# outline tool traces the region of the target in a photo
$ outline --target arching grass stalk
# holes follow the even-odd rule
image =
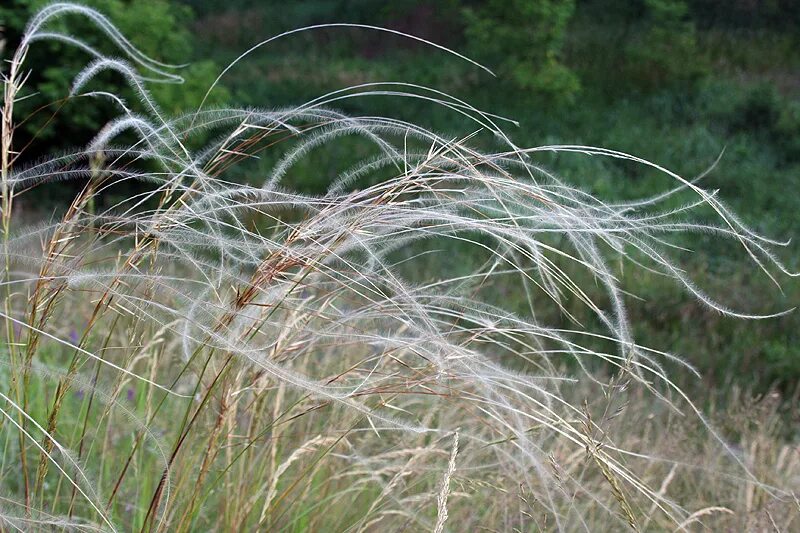
[[[8,64],[8,70],[3,72],[3,103],[0,132],[0,174],[2,201],[2,221],[5,279],[10,279],[10,271],[8,242],[10,234],[14,190],[8,183],[15,154],[13,150],[14,125],[14,105],[26,78],[21,77],[20,70],[28,50],[27,44],[21,43]],[[19,381],[21,377],[24,385],[23,373],[18,374],[17,347],[18,339],[12,324],[6,320],[6,343],[10,360],[12,391],[17,402],[26,408],[26,396],[20,389]],[[24,445],[23,432],[19,431],[20,463],[22,467],[26,510],[30,504],[29,483],[27,468],[27,457]],[[7,284],[5,288],[4,309],[6,316],[10,315],[11,308],[12,286]],[[20,412],[17,421],[24,429],[26,421]]]

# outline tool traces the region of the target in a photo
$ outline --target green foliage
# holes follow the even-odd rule
[[[488,62],[490,66],[498,66],[500,73],[509,76],[520,88],[551,97],[557,101],[569,101],[575,98],[580,86],[577,76],[561,62],[561,53],[568,23],[575,10],[575,0],[539,0],[534,2],[527,0],[489,0],[481,5],[465,9],[466,31],[469,46],[475,56]]]
[[[39,146],[45,150],[75,145],[89,140],[95,131],[118,112],[110,104],[96,99],[87,100],[79,98],[66,100],[75,74],[88,60],[87,54],[73,47],[54,42],[36,42],[27,55],[32,63],[49,65],[45,70],[33,73],[24,88],[29,98],[20,101],[17,111],[21,117],[30,117],[17,135],[21,142],[26,142],[32,136],[37,135]],[[168,0],[85,0],[86,5],[101,9],[142,52],[166,62],[183,63],[192,56],[194,39],[187,27],[193,15],[189,8]],[[220,69],[212,61],[199,61],[177,71],[187,82],[180,85],[152,85],[152,94],[164,110],[172,113],[196,107]],[[12,53],[30,16],[48,2],[44,0],[12,0],[0,7],[0,21],[5,21],[7,40],[3,58]],[[86,21],[79,18],[66,18],[52,25],[51,30],[82,37],[103,51],[109,48]],[[115,88],[134,108],[137,97],[129,90],[120,88],[126,85],[116,76],[103,76],[100,83],[93,81],[92,90]],[[223,89],[214,93],[210,103],[219,103],[228,97]],[[46,60],[58,56],[58,62]]]
[[[775,127],[778,138],[778,142],[784,150],[787,157],[790,161],[800,161],[800,102],[795,100],[787,102],[782,106],[780,114]]]
[[[722,2],[718,0],[689,0],[693,16],[702,28],[715,27],[730,29],[754,29],[787,30],[794,31],[800,22],[800,4],[796,0],[734,1]]]
[[[769,150],[775,152],[776,165],[790,165],[800,161],[800,103],[796,99],[788,98],[780,93],[773,83],[763,81],[749,86],[744,86],[735,82],[711,84],[705,97],[709,106],[709,116],[724,127],[727,133],[734,136],[748,136],[757,138],[766,143]],[[764,152],[765,148],[749,153],[750,160],[757,158]]]
[[[729,120],[729,127],[732,132],[748,131],[753,132],[768,132],[774,129],[781,115],[779,97],[772,86],[767,84],[759,84],[751,90],[744,94],[742,99],[732,110]]]
[[[694,23],[690,16],[687,3],[682,0],[644,0],[645,15],[643,21],[637,24],[635,36],[627,45],[626,52],[633,77],[646,87],[656,87],[668,84],[690,83],[697,80],[705,71],[704,61],[699,56]]]

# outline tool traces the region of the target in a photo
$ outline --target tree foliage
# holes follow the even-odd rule
[[[44,149],[60,148],[88,140],[88,136],[117,114],[110,103],[68,97],[75,73],[92,58],[84,51],[53,41],[36,43],[29,53],[31,63],[49,65],[40,72],[33,72],[24,87],[23,99],[19,101],[18,112],[27,119],[18,134],[21,143],[25,143],[34,135],[42,142],[36,144]],[[85,0],[85,5],[100,8],[142,52],[168,62],[183,63],[192,56],[194,40],[188,26],[193,14],[189,7],[167,0]],[[198,61],[176,71],[186,82],[180,85],[157,84],[150,87],[154,98],[164,110],[173,113],[197,106],[219,70],[212,61]],[[6,43],[3,59],[16,45],[31,15],[49,2],[45,0],[7,0],[0,8],[0,19],[3,23]],[[81,37],[103,51],[108,45],[97,39],[85,20],[78,17],[68,17],[53,24],[50,30]],[[94,83],[93,87],[99,90],[117,89],[131,105],[136,106],[136,98],[131,90],[121,89],[124,85],[117,76],[107,74]],[[224,89],[213,94],[212,102],[218,102],[226,98]],[[49,60],[56,57],[58,61]]]
[[[498,67],[501,72],[509,76],[519,87],[562,100],[570,100],[579,90],[578,77],[560,60],[568,23],[575,10],[575,0],[488,0],[481,5],[465,8],[466,34],[473,54]]]
[[[644,11],[642,20],[637,23],[638,30],[627,45],[626,50],[634,79],[645,85],[657,86],[669,83],[682,83],[694,81],[705,72],[704,62],[699,55],[696,36],[695,23],[691,17],[688,4],[682,0],[643,0]]]

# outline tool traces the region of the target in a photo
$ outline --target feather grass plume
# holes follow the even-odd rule
[[[713,192],[654,163],[621,152],[586,146],[517,147],[503,128],[511,122],[437,90],[405,82],[356,85],[286,109],[216,108],[168,117],[147,92],[147,83],[180,81],[174,67],[146,57],[99,12],[77,5],[57,2],[33,17],[4,78],[2,149],[2,200],[6,343],[2,368],[3,504],[0,520],[10,529],[163,530],[283,528],[325,523],[331,530],[406,527],[442,531],[445,526],[591,530],[603,523],[624,527],[682,528],[724,508],[676,500],[668,486],[703,476],[744,482],[782,518],[792,512],[791,480],[758,471],[719,436],[671,376],[692,367],[677,356],[648,347],[633,335],[618,261],[661,274],[719,313],[746,318],[766,318],[721,303],[701,289],[679,265],[673,234],[705,231],[733,241],[770,277],[792,275],[773,250],[785,244],[763,237],[745,225]],[[23,166],[13,148],[14,104],[25,81],[23,66],[27,49],[43,39],[55,39],[87,52],[87,67],[76,75],[72,97],[111,99],[121,113],[84,148]],[[637,202],[606,202],[558,178],[535,161],[544,150],[630,160],[663,173],[666,192]],[[442,135],[416,124],[389,117],[347,115],[333,107],[341,101],[375,95],[417,99],[468,117],[490,141]],[[317,151],[355,135],[372,153],[337,176],[323,195],[303,194],[291,186],[294,168]],[[23,228],[14,223],[13,198],[66,180],[82,187],[59,221]],[[665,438],[677,413],[704,428],[706,454],[670,456],[652,442]],[[412,275],[443,242],[476,262],[470,272],[437,271],[432,280]],[[67,15],[85,17],[105,36],[114,57],[74,36],[47,30],[52,20]],[[94,77],[105,69],[120,72],[142,101],[130,105],[111,92],[92,90]],[[266,174],[235,180],[230,169],[278,145],[283,156]],[[134,193],[98,211],[89,206],[122,183],[137,182]],[[798,476],[798,457],[777,453],[784,474]],[[694,211],[713,211],[719,224],[691,222]],[[501,294],[509,290],[522,295],[527,305],[511,307]],[[647,416],[658,436],[635,427]]]

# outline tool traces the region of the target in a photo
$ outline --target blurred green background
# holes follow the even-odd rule
[[[183,71],[188,84],[154,87],[153,92],[164,108],[173,113],[196,106],[221,68],[258,41],[290,28],[330,22],[348,22],[381,26],[408,32],[462,52],[495,70],[497,79],[465,62],[408,39],[362,29],[334,28],[296,34],[257,51],[229,72],[209,102],[272,108],[298,104],[332,90],[373,81],[402,81],[431,86],[467,101],[480,109],[516,119],[521,125],[507,130],[519,146],[561,143],[597,145],[640,155],[690,178],[704,172],[722,154],[717,167],[701,182],[728,203],[756,230],[781,240],[798,234],[800,203],[800,2],[789,0],[475,0],[413,0],[393,2],[374,0],[183,0],[99,0],[86,3],[102,9],[144,52],[166,61],[192,64]],[[776,388],[789,397],[800,394],[800,312],[778,319],[748,322],[725,318],[693,302],[673,284],[649,273],[626,271],[627,288],[645,300],[631,305],[632,320],[642,343],[681,354],[701,370],[707,383],[721,390],[732,381],[760,392]],[[35,70],[26,90],[33,96],[19,104],[25,120],[17,144],[28,146],[24,160],[88,141],[116,111],[88,98],[63,101],[73,75],[87,60],[82,53],[54,44],[42,44],[32,49],[29,60]],[[781,291],[738,250],[711,237],[692,236],[684,242],[697,253],[682,257],[687,269],[724,303],[747,312],[776,312],[800,303],[800,283],[783,277]],[[605,198],[632,198],[658,193],[671,185],[666,179],[626,163],[585,156],[547,155],[540,162],[567,180]],[[411,99],[373,97],[344,101],[338,106],[350,112],[397,116],[460,137],[476,128],[456,113]],[[290,175],[292,186],[318,193],[351,158],[367,155],[355,140],[342,139],[338,151],[317,152]],[[34,0],[6,0],[0,8],[7,57],[31,13],[46,2]],[[267,151],[237,178],[257,181],[281,154]],[[781,255],[790,269],[800,270],[800,247],[792,243]],[[110,75],[105,83],[122,85]]]

